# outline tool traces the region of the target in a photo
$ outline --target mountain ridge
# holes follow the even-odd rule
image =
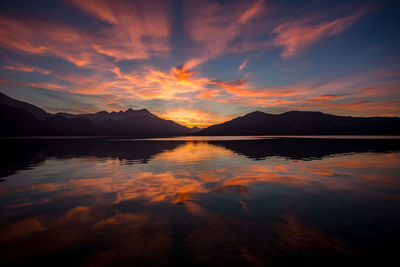
[[[0,92],[0,136],[63,136],[67,135],[78,136],[133,136],[137,137],[160,136],[168,136],[185,135],[194,132],[189,128],[173,121],[160,118],[146,109],[134,110],[130,108],[124,111],[114,112],[101,111],[91,114],[79,114],[59,113],[51,114],[46,112],[42,109],[26,102],[20,101],[12,98]]]
[[[279,114],[271,114],[258,111],[254,111],[226,122],[210,126],[198,132],[197,135],[353,135],[357,134],[364,135],[372,135],[376,134],[389,135],[400,135],[400,117],[362,117],[342,116],[325,113],[318,111],[289,111]]]
[[[202,129],[195,127],[189,128],[173,121],[160,118],[146,109],[134,110],[130,108],[124,111],[114,112],[100,111],[95,113],[79,114],[60,113],[52,114],[48,113],[44,110],[29,103],[17,100],[0,93],[0,136],[46,136],[50,135],[95,136],[122,136],[143,137],[166,136],[199,135],[334,135],[400,135],[400,117],[363,117],[341,116],[315,111],[289,111],[279,114],[270,114],[258,110],[219,124],[213,125]]]

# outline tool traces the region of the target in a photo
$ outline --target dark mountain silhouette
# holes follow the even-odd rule
[[[16,108],[8,105],[0,104],[0,136],[20,136],[21,134],[30,136],[34,136],[43,134],[46,128],[44,123],[36,118],[33,114],[24,109],[20,108]]]
[[[72,114],[64,113],[50,114],[35,106],[21,101],[16,100],[0,93],[0,136],[64,136],[68,135],[77,136],[139,136],[143,137],[154,136],[166,136],[185,135],[191,132],[191,129],[169,120],[165,120],[158,117],[145,109],[137,110],[129,109],[125,111],[115,112],[110,112],[103,111],[93,114]]]
[[[102,111],[94,114],[72,114],[64,113],[50,114],[42,109],[28,103],[16,100],[0,93],[0,136],[126,136],[145,137],[190,135],[188,134],[201,135],[400,135],[400,117],[370,117],[372,118],[337,116],[319,112],[301,111],[293,111],[275,115],[257,111],[221,124],[215,125],[202,129],[196,127],[190,128],[180,125],[172,121],[162,119],[153,114],[146,109],[137,110],[129,109],[125,111],[113,112]]]
[[[50,115],[47,112],[40,108],[26,102],[20,101],[12,98],[0,92],[0,104],[8,106],[25,110],[31,114],[39,120],[42,120],[46,118]]]
[[[154,136],[156,135],[163,136],[184,135],[189,133],[190,129],[174,122],[169,120],[165,120],[161,119],[153,114],[149,113],[148,114],[131,116],[120,120],[113,120],[109,119],[102,122],[97,126],[100,135],[110,136],[108,135],[129,136]]]
[[[76,114],[60,113],[54,114],[61,116],[72,119],[73,118],[85,118],[89,119],[92,123],[96,124],[109,120],[121,120],[132,117],[136,117],[147,116],[155,118],[159,118],[158,117],[151,113],[146,109],[137,110],[129,109],[125,111],[113,112],[108,112],[104,111],[98,112],[94,114]]]
[[[337,116],[320,112],[302,111],[292,111],[276,115],[257,111],[221,124],[211,126],[199,132],[198,135],[396,135],[400,134],[400,117],[372,117],[368,118],[364,117]]]
[[[204,128],[200,128],[196,126],[195,126],[191,128],[190,127],[190,131],[193,133],[195,133],[200,131]]]

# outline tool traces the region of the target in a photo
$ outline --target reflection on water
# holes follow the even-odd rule
[[[273,138],[250,140],[169,141],[107,140],[0,140],[3,149],[0,176],[0,255],[4,263],[20,263],[106,265],[222,265],[315,266],[376,264],[383,265],[395,259],[400,232],[400,140],[366,140]]]

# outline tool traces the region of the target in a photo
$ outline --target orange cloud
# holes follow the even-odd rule
[[[176,77],[178,81],[187,81],[193,74],[194,73],[189,70],[184,68],[184,66],[178,66],[172,69],[173,73],[174,71],[175,77]]]
[[[327,95],[323,95],[309,98],[308,100],[311,101],[326,101],[342,98],[347,96],[347,94],[340,94],[332,95],[334,94],[331,94]]]
[[[55,83],[40,82],[34,83],[29,83],[19,82],[8,80],[0,79],[0,84],[10,84],[19,86],[30,87],[40,88],[52,90],[57,91],[63,91],[67,88],[65,86]]]
[[[290,87],[276,88],[267,88],[269,87],[253,89],[252,88],[248,88],[246,79],[237,79],[239,80],[225,81],[220,81],[216,80],[212,81],[212,83],[222,88],[228,92],[235,95],[243,97],[260,97],[264,98],[273,97],[284,97],[300,95],[307,93],[307,88],[291,85]]]
[[[350,110],[352,115],[369,116],[376,116],[376,114],[383,116],[399,116],[400,112],[400,101],[389,101],[381,102],[365,100],[350,101],[346,102],[330,102],[325,100],[323,101],[319,101],[318,104],[314,104],[311,106],[303,105],[303,108],[310,109],[310,107],[313,109],[318,109],[333,113],[339,115],[348,115]]]
[[[37,67],[23,65],[21,64],[14,63],[14,64],[4,66],[5,69],[9,69],[9,70],[25,72],[29,73],[36,72],[45,75],[47,75],[51,73],[51,71]]]

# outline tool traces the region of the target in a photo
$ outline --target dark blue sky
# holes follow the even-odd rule
[[[28,101],[52,112],[66,112],[77,113],[145,107],[160,116],[188,125],[208,126],[254,110],[276,113],[291,110],[319,110],[336,114],[368,116],[383,115],[400,116],[400,45],[399,22],[400,6],[394,1],[165,1],[94,0],[26,1],[0,1],[0,91],[18,99]]]

